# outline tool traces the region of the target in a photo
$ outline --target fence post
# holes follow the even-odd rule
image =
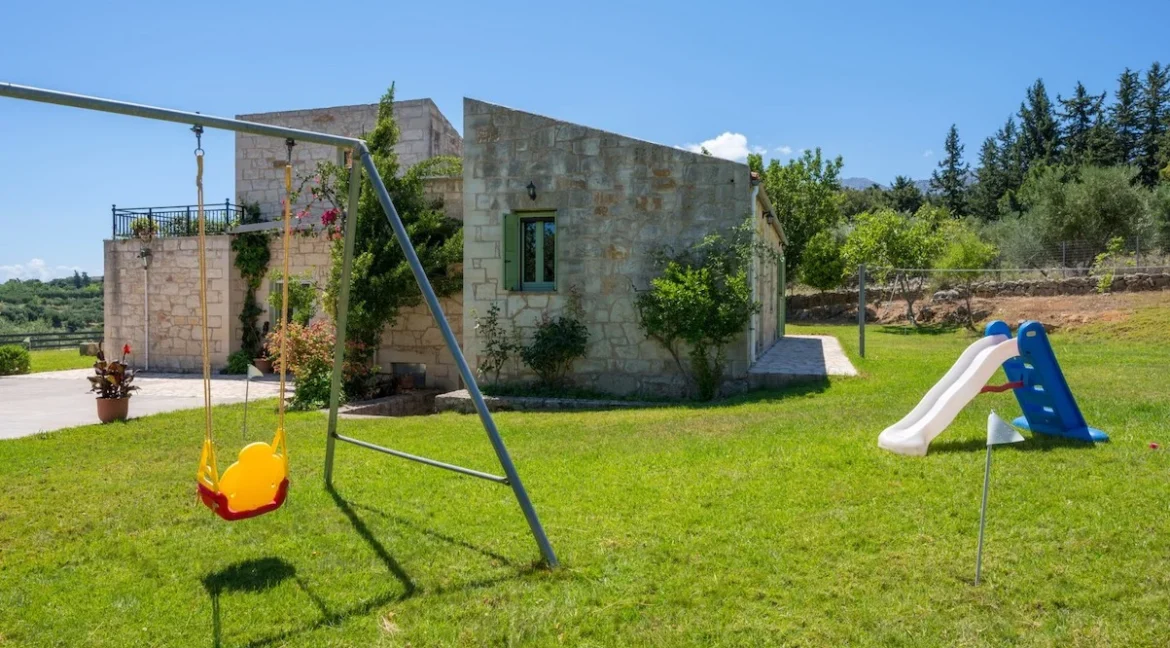
[[[1140,256],[1141,252],[1140,243],[1140,236],[1135,236],[1135,266],[1140,267]]]
[[[153,208],[148,208],[148,219],[149,231],[153,234],[156,230],[153,218]]]
[[[191,209],[189,205],[185,207],[185,219],[183,232],[185,236],[190,236],[192,231],[191,218]]]
[[[111,240],[116,240],[116,231],[117,213],[116,204],[111,204],[112,230]]]
[[[858,319],[859,341],[859,352],[861,357],[865,358],[865,336],[866,314],[865,283],[866,278],[865,263],[859,264],[859,306]]]
[[[225,207],[223,220],[224,224],[224,233],[226,233],[228,229],[231,225],[231,213],[230,198],[225,199]]]
[[[1065,270],[1067,266],[1067,242],[1063,240],[1061,244],[1062,250],[1062,262],[1061,266],[1062,272],[1062,279],[1066,274]]]

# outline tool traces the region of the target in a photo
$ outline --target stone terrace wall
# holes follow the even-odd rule
[[[134,350],[130,363],[141,368],[146,360],[144,313],[144,288],[149,288],[150,366],[152,370],[181,371],[200,371],[202,366],[197,238],[156,239],[151,245],[153,253],[148,286],[144,286],[144,274],[139,254],[141,243],[135,240],[104,241],[104,347],[109,350],[119,349],[127,342]],[[238,336],[231,336],[231,324],[239,308],[239,301],[233,301],[229,285],[229,277],[232,271],[228,236],[214,236],[207,239],[208,301],[212,364],[216,367],[224,366],[234,340],[238,347]]]
[[[447,349],[439,329],[434,323],[433,318],[425,304],[401,310],[397,324],[384,332],[381,345],[376,359],[383,373],[392,373],[392,363],[422,363],[426,365],[427,387],[448,390],[458,389],[463,387],[453,356]],[[453,295],[440,300],[446,318],[457,340],[463,341],[463,307],[461,295]]]
[[[986,298],[1020,296],[1042,296],[1083,295],[1096,293],[1100,277],[1094,276],[1064,278],[992,282],[980,282],[973,285],[973,292],[976,297]],[[856,288],[804,295],[790,295],[787,300],[789,309],[795,311],[839,305],[856,305],[858,294]],[[1108,292],[1135,292],[1170,289],[1170,273],[1154,274],[1137,273],[1114,276]],[[930,296],[933,301],[949,302],[961,299],[964,293],[962,288],[935,291]],[[880,287],[867,285],[867,302],[876,303],[888,298],[890,290]]]
[[[263,216],[270,218],[279,214],[284,190],[283,170],[287,156],[284,139],[236,133],[236,195],[240,202],[259,202]],[[462,139],[430,98],[395,102],[394,113],[401,131],[400,141],[395,147],[403,168],[437,155],[461,155]],[[377,103],[327,108],[239,115],[238,119],[353,137],[358,137],[372,130],[377,116]],[[340,161],[338,150],[330,146],[299,141],[293,152],[294,176],[310,173],[319,161]]]
[[[591,337],[587,357],[575,364],[575,381],[590,388],[619,393],[677,393],[683,384],[672,359],[658,344],[646,338],[636,322],[634,288],[645,289],[654,273],[648,253],[660,244],[687,245],[710,233],[742,222],[752,212],[748,166],[637,140],[467,98],[464,104],[464,353],[474,365],[481,353],[481,341],[473,334],[475,317],[484,315],[492,304],[500,305],[503,320],[530,337],[541,315],[561,312],[571,286],[580,291]],[[513,211],[556,211],[558,251],[557,290],[551,293],[509,292],[503,288],[503,215]],[[747,340],[741,339],[729,345],[729,372],[734,377],[747,373]],[[537,199],[530,199],[526,188],[530,181],[537,187]],[[528,376],[517,369],[503,374],[510,378]]]

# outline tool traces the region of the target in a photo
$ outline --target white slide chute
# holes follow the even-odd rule
[[[1003,335],[990,335],[981,338],[969,346],[945,375],[924,397],[908,415],[880,433],[878,443],[879,447],[902,455],[925,456],[930,442],[941,433],[967,404],[978,395],[983,387],[1004,362],[1019,355],[1017,339]]]

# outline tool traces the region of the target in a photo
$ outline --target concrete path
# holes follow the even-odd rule
[[[831,336],[797,335],[786,335],[765,352],[749,370],[749,377],[753,386],[774,387],[795,382],[810,382],[823,380],[830,376],[857,376],[857,372],[844,352],[838,340]]]
[[[0,377],[0,439],[15,438],[68,427],[98,423],[94,395],[88,392],[90,368],[16,376]],[[132,418],[157,413],[204,406],[201,376],[197,374],[181,374],[145,373],[137,376],[134,384],[141,388],[131,399],[130,412]],[[245,384],[242,376],[215,376],[212,380],[212,397],[214,405],[244,402]],[[276,397],[280,391],[276,380],[266,377],[251,382],[249,400]]]

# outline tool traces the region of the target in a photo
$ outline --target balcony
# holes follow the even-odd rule
[[[150,233],[153,238],[166,238],[198,235],[198,213],[196,205],[131,208],[120,208],[112,205],[112,234],[114,240],[143,237]],[[257,215],[248,213],[245,207],[226,200],[222,203],[204,204],[205,230],[207,234],[223,234],[242,224],[260,221]]]

